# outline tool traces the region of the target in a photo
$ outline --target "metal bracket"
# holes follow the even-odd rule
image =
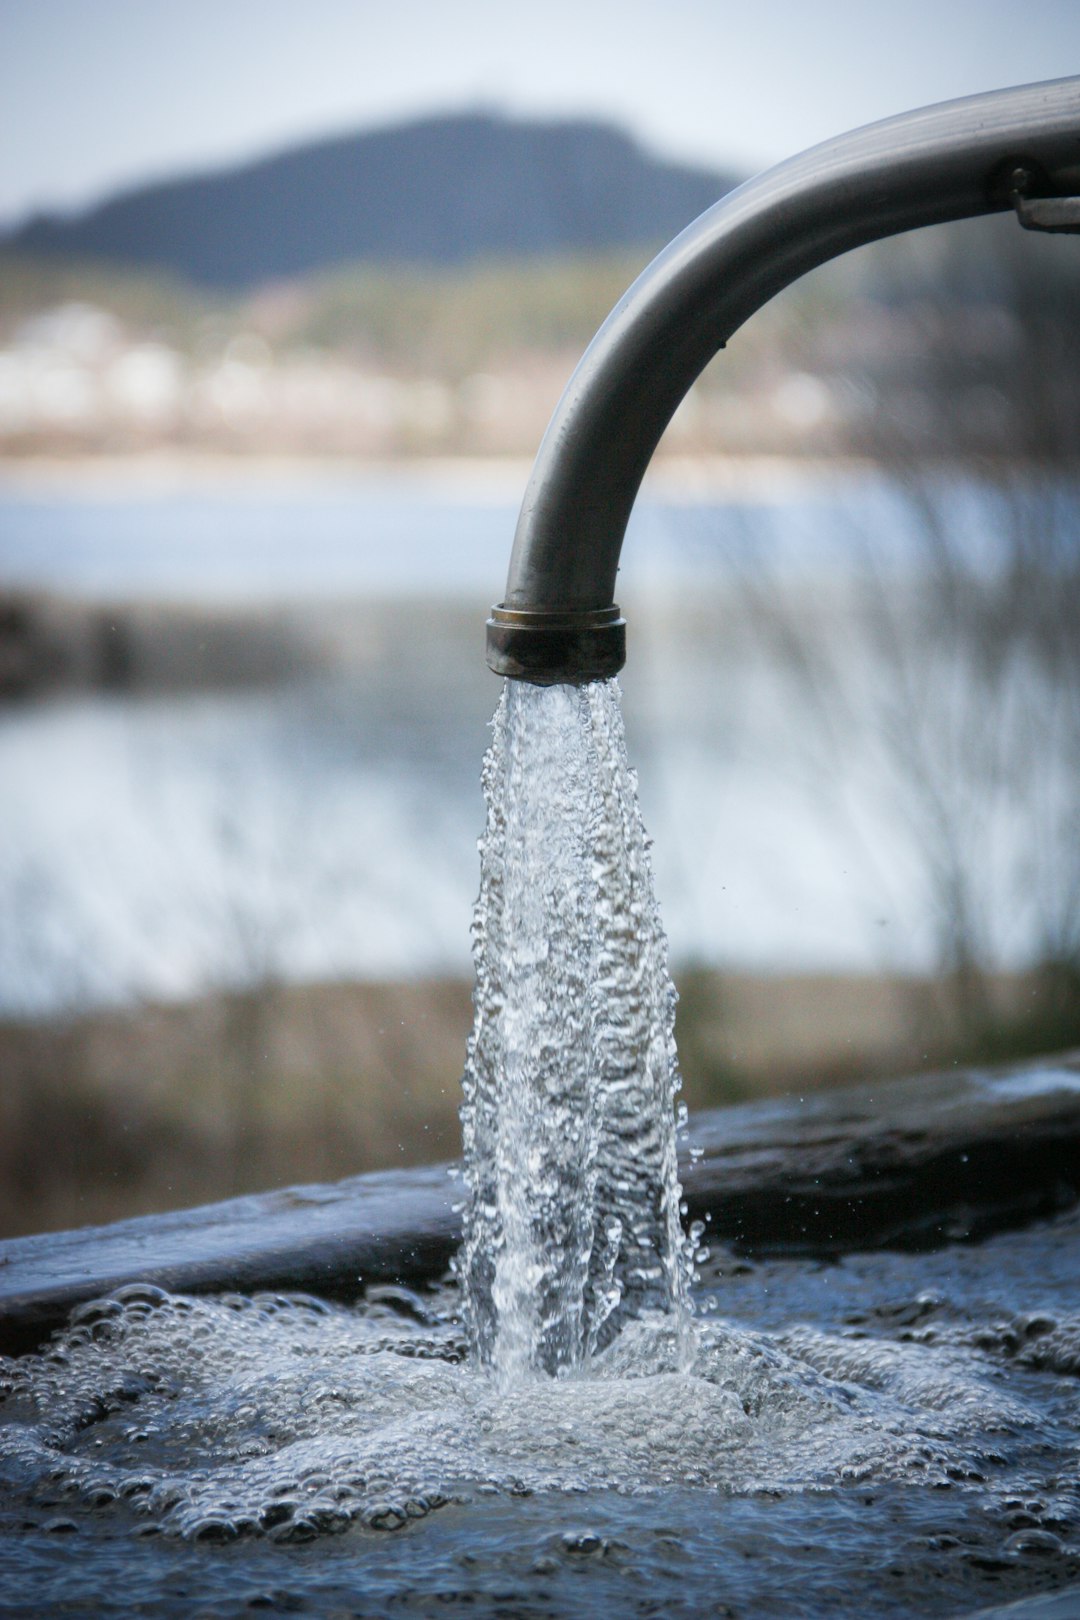
[[[1044,232],[1080,234],[1080,196],[1031,196],[1030,192],[1036,183],[1036,177],[1032,170],[1019,164],[1009,176],[1009,194],[1019,222],[1025,229]]]

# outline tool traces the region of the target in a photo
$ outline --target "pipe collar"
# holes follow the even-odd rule
[[[487,663],[495,673],[540,685],[578,684],[610,678],[622,668],[626,658],[625,623],[616,604],[601,610],[524,610],[495,605],[487,622]]]

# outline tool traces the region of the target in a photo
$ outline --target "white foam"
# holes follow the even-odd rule
[[[417,1303],[408,1318],[379,1303],[349,1308],[271,1298],[191,1299],[131,1288],[83,1313],[46,1355],[3,1364],[0,1474],[11,1492],[56,1494],[96,1506],[119,1500],[144,1524],[188,1538],[228,1538],[245,1532],[297,1539],[359,1520],[375,1528],[395,1528],[450,1500],[469,1500],[478,1493],[603,1490],[645,1495],[674,1486],[727,1493],[824,1489],[842,1482],[884,1480],[929,1484],[978,1475],[983,1453],[1001,1434],[1038,1422],[1015,1391],[1005,1392],[994,1359],[969,1343],[907,1344],[847,1338],[802,1328],[774,1338],[719,1324],[699,1324],[689,1365],[669,1316],[647,1315],[632,1323],[590,1365],[554,1378],[536,1372],[507,1380],[466,1361],[451,1292]]]

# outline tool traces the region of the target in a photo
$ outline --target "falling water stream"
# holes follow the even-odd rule
[[[542,688],[510,681],[498,708],[484,778],[488,817],[481,848],[481,890],[474,921],[475,1022],[465,1067],[463,1122],[468,1201],[461,1264],[469,1338],[480,1360],[508,1379],[534,1368],[557,1374],[585,1366],[631,1319],[660,1318],[688,1349],[688,1267],[679,1213],[674,1104],[678,1084],[674,1037],[674,1000],[634,780],[628,765],[615,682]]]
[[[1080,1579],[1080,1315],[1076,1308],[1077,1217],[931,1256],[853,1256],[843,1262],[739,1262],[682,1231],[676,1161],[674,998],[614,682],[576,688],[506,687],[484,771],[487,815],[474,934],[477,986],[463,1102],[465,1238],[454,1275],[419,1292],[371,1287],[354,1307],[293,1296],[185,1298],[138,1285],[82,1308],[40,1354],[0,1363],[0,1613],[236,1613],[257,1610],[378,1614],[948,1615]]]

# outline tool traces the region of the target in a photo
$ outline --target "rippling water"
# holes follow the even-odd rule
[[[417,1613],[624,1614],[852,1615],[950,1615],[1080,1579],[1080,1498],[1075,1463],[1080,1426],[1080,1318],[1074,1308],[1080,1225],[1072,1215],[1049,1226],[930,1256],[858,1255],[838,1264],[734,1262],[718,1255],[696,1285],[697,1333],[688,1365],[662,1317],[630,1325],[586,1367],[508,1382],[469,1363],[456,1289],[446,1283],[419,1294],[374,1289],[352,1309],[295,1298],[184,1299],[136,1288],[83,1311],[44,1356],[5,1364],[0,1476],[4,1481],[0,1573],[7,1610],[119,1613],[139,1598],[161,1613],[241,1612],[246,1604],[307,1612]],[[336,1529],[310,1550],[296,1543]]]

